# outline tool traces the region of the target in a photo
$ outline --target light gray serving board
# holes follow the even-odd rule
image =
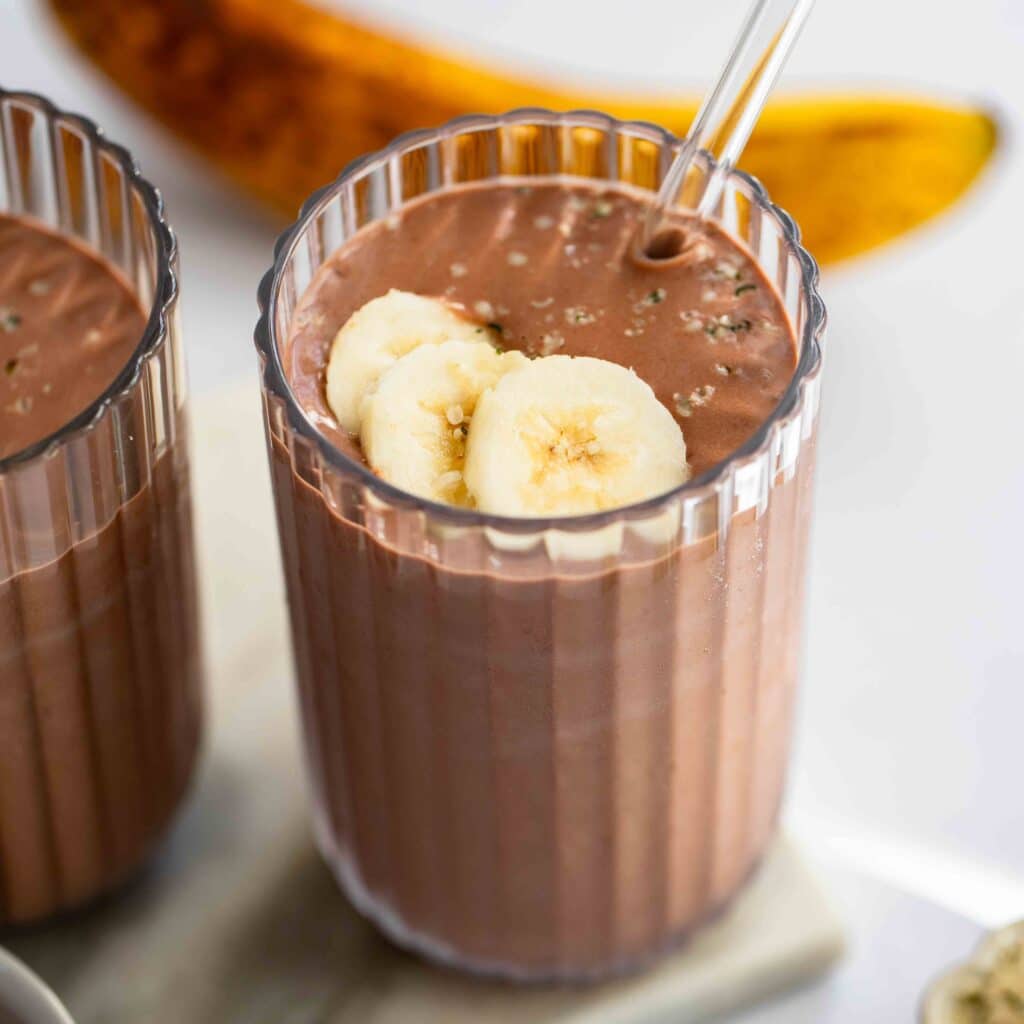
[[[196,493],[210,690],[206,755],[194,793],[164,852],[130,890],[71,920],[8,939],[10,947],[54,986],[80,1024],[461,1024],[492,1022],[504,1024],[682,1024],[736,1009],[820,975],[838,956],[843,939],[836,915],[808,866],[791,844],[780,842],[750,890],[725,919],[645,976],[594,989],[522,989],[476,981],[432,968],[388,945],[350,909],[312,848],[295,720],[285,614],[256,385],[198,401],[194,417]],[[858,929],[852,955],[830,979],[788,1003],[741,1018],[751,1024],[908,1020],[904,1007],[935,966],[962,954],[978,929],[946,914],[953,931],[931,920],[925,933],[906,935],[912,907],[849,896],[848,878],[843,884]],[[909,966],[892,1015],[883,1008],[914,945],[927,947],[927,968]],[[881,920],[895,906],[896,923]],[[874,982],[883,968],[891,980]],[[879,934],[863,936],[864,923]],[[877,923],[864,907],[876,906]]]

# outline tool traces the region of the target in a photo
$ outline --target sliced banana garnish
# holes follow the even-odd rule
[[[448,340],[493,341],[492,333],[486,328],[468,319],[443,301],[393,289],[386,294],[368,302],[353,314],[338,332],[333,341],[326,372],[326,393],[328,404],[344,430],[357,435],[360,430],[366,397],[374,388],[382,373],[410,351],[422,345],[436,345]]]
[[[435,345],[423,345],[400,358],[384,372],[363,405],[361,440],[364,453],[373,471],[391,483],[421,497],[460,506],[473,506],[463,478],[463,469],[471,423],[480,395],[495,385],[504,374],[530,363],[519,351],[500,354],[487,343],[454,340]]]
[[[625,506],[665,492],[687,480],[686,448],[680,427],[645,382],[621,365],[590,357],[552,356],[534,360],[506,375],[480,397],[468,439],[463,479],[480,510],[508,516],[557,516],[589,513]]]

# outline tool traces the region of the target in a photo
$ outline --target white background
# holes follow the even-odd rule
[[[1024,4],[1019,0],[975,0],[969,5],[921,0],[821,0],[787,76],[792,87],[887,87],[981,100],[999,110],[1007,130],[1003,151],[980,185],[952,214],[901,242],[825,276],[824,293],[831,315],[806,672],[790,811],[791,824],[804,837],[988,922],[1024,916],[1024,463],[1024,268],[1016,237],[1024,227],[1024,162],[1016,136],[1024,126]],[[277,224],[208,174],[200,162],[171,142],[69,52],[38,5],[25,0],[0,0],[0,85],[43,91],[58,103],[89,114],[136,153],[146,174],[162,187],[182,245],[188,354],[194,392],[208,392],[255,371],[251,341],[256,283],[267,265]],[[348,8],[448,41],[480,57],[593,79],[693,92],[708,80],[734,31],[745,0],[630,0],[628,5],[569,0],[435,0],[427,14],[419,0],[350,0]]]

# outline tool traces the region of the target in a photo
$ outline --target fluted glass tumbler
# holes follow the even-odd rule
[[[560,520],[510,519],[434,504],[398,491],[334,448],[303,413],[286,380],[282,356],[298,301],[318,268],[355,231],[425,192],[498,176],[567,176],[655,190],[673,155],[676,140],[651,125],[620,122],[599,114],[527,110],[499,117],[472,117],[409,136],[347,168],[334,184],[312,197],[278,245],[274,267],[263,281],[258,336],[269,452],[289,599],[304,735],[319,846],[352,902],[394,940],[433,958],[473,970],[522,979],[593,978],[641,964],[693,931],[725,907],[755,870],[775,832],[785,778],[799,654],[824,319],[814,262],[799,245],[797,228],[748,175],[732,173],[716,216],[753,254],[778,288],[800,339],[796,375],[768,423],[727,461],[663,497],[626,509]]]
[[[0,461],[0,925],[33,921],[91,900],[137,869],[176,811],[191,775],[200,729],[200,663],[194,576],[184,378],[177,299],[175,240],[163,217],[162,202],[125,150],[107,140],[89,120],[60,111],[36,95],[0,91],[0,211],[55,230],[103,255],[128,281],[146,313],[146,326],[128,363],[97,399],[54,433]],[[60,301],[75,304],[74,289]]]

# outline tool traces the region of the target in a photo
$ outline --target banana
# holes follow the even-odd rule
[[[624,506],[664,493],[685,481],[688,475],[685,442],[679,425],[649,387],[631,370],[599,358],[555,356],[536,359],[502,377],[492,389],[481,394],[467,439],[463,481],[482,511],[509,516],[559,516],[588,513]]]
[[[350,317],[337,333],[332,344],[326,375],[326,393],[328,404],[342,427],[354,435],[360,432],[364,402],[382,374],[399,359],[421,345],[436,345],[448,340],[489,341],[494,339],[488,328],[470,320],[441,300],[392,289],[387,294],[367,302]]]
[[[400,358],[384,372],[363,405],[361,443],[368,462],[377,475],[412,494],[448,504],[471,507],[474,503],[462,477],[468,437],[479,398],[506,374],[530,362],[519,351],[500,354],[490,345],[477,341],[451,340],[435,345],[421,345]]]
[[[545,82],[496,70],[489,56],[477,63],[425,44],[366,27],[331,5],[285,0],[45,0],[75,45],[136,101],[238,183],[290,216],[309,193],[332,179],[349,160],[383,146],[399,133],[440,123],[465,112],[496,113],[516,106],[587,107],[662,124],[678,133],[685,132],[696,111],[695,101],[583,91],[568,82]],[[977,178],[995,151],[999,130],[989,111],[968,105],[931,102],[896,95],[814,94],[774,99],[767,108],[744,155],[743,164],[800,223],[807,248],[823,263],[851,257],[900,235],[950,206]],[[511,152],[507,173],[520,173],[530,165],[532,151],[524,140],[522,153]],[[579,173],[587,173],[588,150],[581,150]]]

